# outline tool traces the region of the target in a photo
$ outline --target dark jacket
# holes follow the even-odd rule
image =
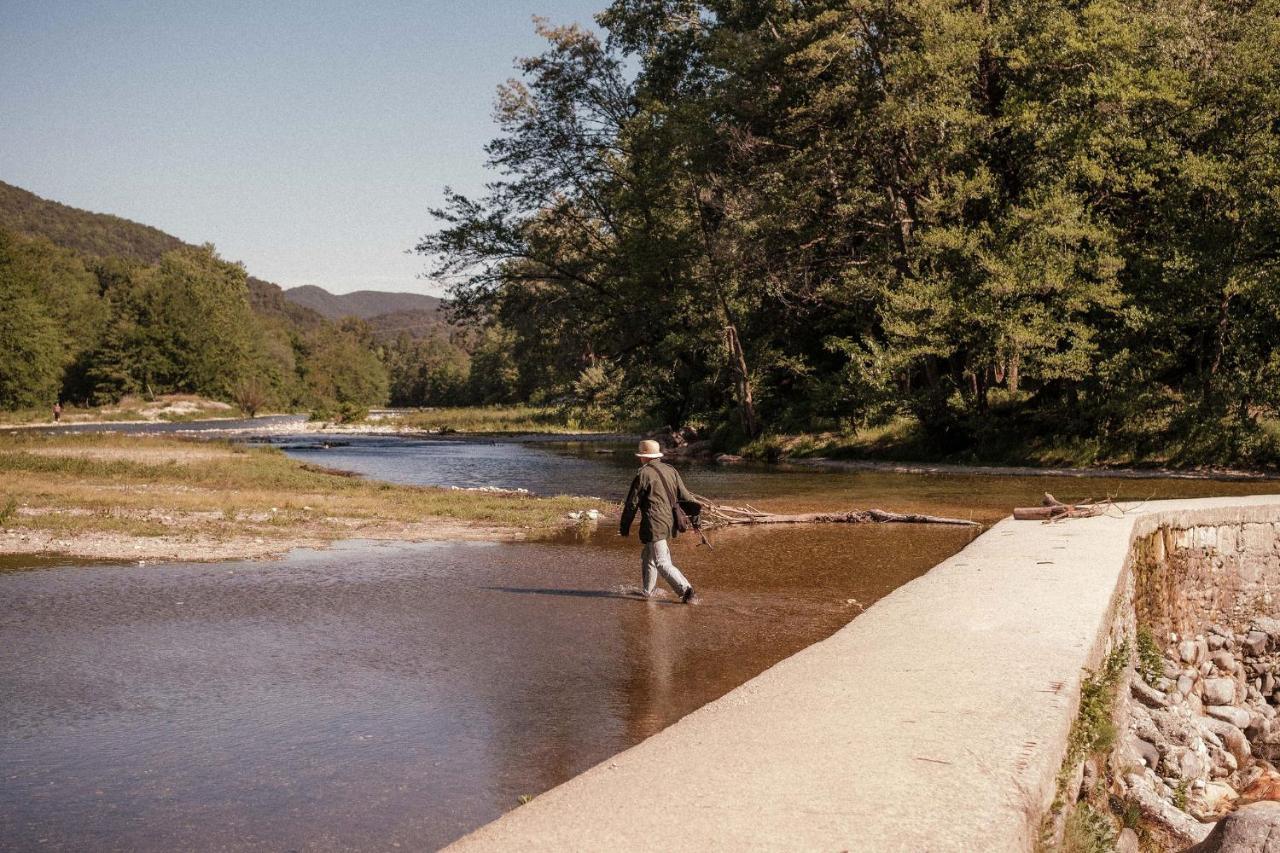
[[[674,492],[678,501],[693,501],[693,497],[686,488],[677,470],[659,460],[641,467],[630,488],[621,517],[620,532],[623,536],[628,535],[637,509],[641,515],[639,534],[640,542],[647,543],[667,539],[674,539],[677,534],[673,524],[673,508],[669,495]],[[672,486],[669,492],[667,482]]]

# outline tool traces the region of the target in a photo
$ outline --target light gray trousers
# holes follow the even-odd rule
[[[641,557],[642,563],[643,589],[646,596],[652,594],[655,589],[659,573],[677,595],[682,595],[690,587],[689,583],[672,561],[669,545],[665,539],[644,544]]]

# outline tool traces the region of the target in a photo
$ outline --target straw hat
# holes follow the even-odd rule
[[[653,440],[642,440],[639,444],[638,450],[636,456],[643,459],[657,459],[663,457],[659,443]]]

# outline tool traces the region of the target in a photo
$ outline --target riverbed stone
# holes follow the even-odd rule
[[[1184,663],[1191,664],[1196,663],[1199,650],[1197,643],[1193,640],[1185,640],[1178,644],[1179,656]]]
[[[1229,705],[1234,701],[1236,690],[1236,682],[1230,678],[1208,678],[1203,681],[1203,697],[1206,705]]]
[[[1139,786],[1132,789],[1132,799],[1145,817],[1161,825],[1166,832],[1183,842],[1193,844],[1202,841],[1212,828],[1197,821],[1148,788]]]
[[[1139,738],[1135,738],[1132,744],[1133,748],[1141,757],[1146,766],[1152,769],[1158,768],[1160,759],[1160,752],[1154,744],[1146,740]]]
[[[1239,797],[1236,791],[1228,784],[1215,781],[1206,784],[1195,792],[1188,800],[1188,813],[1200,821],[1216,821],[1230,808],[1232,803]]]
[[[1116,853],[1140,853],[1140,840],[1138,834],[1132,829],[1127,827],[1122,829],[1117,838],[1115,844],[1115,849]]]
[[[1280,803],[1268,801],[1243,806],[1219,821],[1205,840],[1192,848],[1186,853],[1280,853]]]
[[[1171,743],[1183,745],[1190,745],[1193,739],[1198,737],[1198,733],[1190,721],[1190,717],[1185,708],[1171,707],[1172,708],[1151,710],[1149,716],[1154,726],[1158,731],[1161,738]]]
[[[1269,638],[1268,634],[1262,631],[1252,630],[1247,635],[1244,642],[1248,653],[1256,657],[1265,654]]]
[[[1210,717],[1199,717],[1196,722],[1202,729],[1216,737],[1224,749],[1234,757],[1238,765],[1242,765],[1251,757],[1252,751],[1249,741],[1244,732],[1234,724]]]
[[[1248,727],[1252,718],[1250,712],[1244,709],[1228,705],[1210,705],[1205,708],[1205,713],[1209,716],[1229,723],[1241,729]]]
[[[1223,650],[1215,652],[1211,656],[1211,662],[1221,671],[1225,674],[1230,674],[1234,672],[1236,662],[1234,656],[1228,651]]]
[[[1132,696],[1144,705],[1153,708],[1165,707],[1168,703],[1166,695],[1162,692],[1150,686],[1138,676],[1130,681],[1130,691]]]

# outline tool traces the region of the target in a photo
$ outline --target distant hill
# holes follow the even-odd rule
[[[44,237],[55,244],[82,254],[98,257],[119,256],[153,264],[165,253],[186,245],[183,241],[158,229],[112,215],[86,211],[43,198],[15,186],[0,181],[0,227],[25,236]]]
[[[443,322],[440,312],[441,300],[437,297],[414,293],[362,290],[344,294],[334,294],[314,285],[304,285],[286,289],[283,294],[287,300],[315,311],[328,319],[335,320],[347,317],[356,317],[367,320],[379,318],[387,328],[397,324],[397,318],[384,316],[408,313],[412,315],[401,319],[408,323],[430,322],[432,318],[438,318],[436,322]]]
[[[159,229],[109,214],[90,212],[43,198],[19,187],[0,181],[0,228],[29,237],[42,237],[59,246],[92,257],[120,257],[153,265],[167,252],[191,245]],[[321,323],[321,316],[302,305],[286,299],[283,290],[274,284],[249,275],[250,304],[260,314],[285,318],[305,329]]]

